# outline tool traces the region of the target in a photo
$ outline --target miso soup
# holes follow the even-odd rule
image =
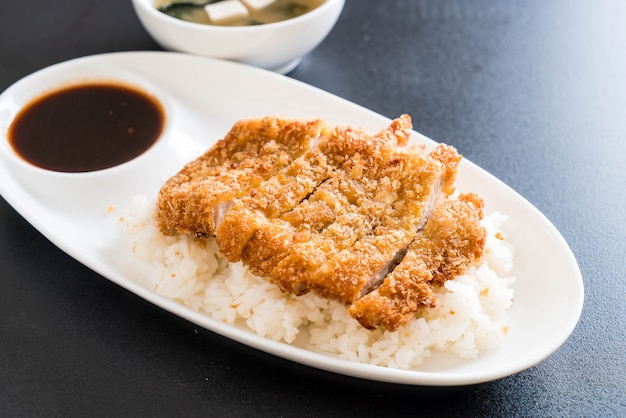
[[[300,16],[313,10],[323,4],[325,0],[276,0],[267,6],[256,10],[247,6],[245,2],[241,2],[247,11],[246,17],[236,16],[217,21],[212,21],[204,7],[209,4],[217,4],[225,0],[209,1],[204,1],[200,0],[192,1],[185,1],[157,0],[155,4],[158,10],[176,18],[196,23],[223,26],[247,26],[258,25],[277,22]]]

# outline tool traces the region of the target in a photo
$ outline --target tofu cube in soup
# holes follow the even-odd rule
[[[261,10],[275,2],[275,0],[242,0],[246,7],[247,6],[249,9],[254,10]]]
[[[222,23],[241,18],[245,18],[248,14],[248,10],[240,0],[227,0],[221,2],[210,4],[205,6],[205,10],[210,19],[214,23]]]

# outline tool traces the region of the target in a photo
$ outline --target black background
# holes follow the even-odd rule
[[[626,3],[618,0],[583,1],[381,0],[348,0],[341,18],[330,36],[289,75],[390,117],[411,113],[416,130],[434,139],[455,145],[463,155],[505,181],[543,212],[564,235],[579,263],[585,282],[585,305],[579,324],[567,342],[543,363],[516,375],[481,385],[451,388],[425,388],[376,383],[331,374],[284,361],[224,339],[166,313],[100,277],[55,248],[0,198],[0,416],[487,416],[626,416],[626,270],[624,266],[626,239],[626,157]],[[0,91],[30,73],[54,63],[94,53],[159,49],[140,25],[129,0],[39,1],[0,2]]]

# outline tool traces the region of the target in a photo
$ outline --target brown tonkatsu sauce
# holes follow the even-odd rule
[[[143,153],[153,145],[163,130],[165,117],[163,108],[158,101],[147,94],[126,85],[109,83],[92,83],[73,86],[55,91],[33,101],[22,109],[10,126],[8,134],[9,140],[15,151],[24,159],[34,165],[45,169],[62,172],[87,172],[108,168],[127,162]]]

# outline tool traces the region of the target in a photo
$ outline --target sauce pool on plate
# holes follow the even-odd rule
[[[59,172],[89,172],[113,167],[134,159],[150,148],[157,140],[163,130],[165,119],[164,109],[157,99],[138,89],[124,84],[111,82],[93,82],[74,85],[54,91],[32,101],[21,110],[9,127],[8,136],[10,145],[21,158],[38,167]]]

